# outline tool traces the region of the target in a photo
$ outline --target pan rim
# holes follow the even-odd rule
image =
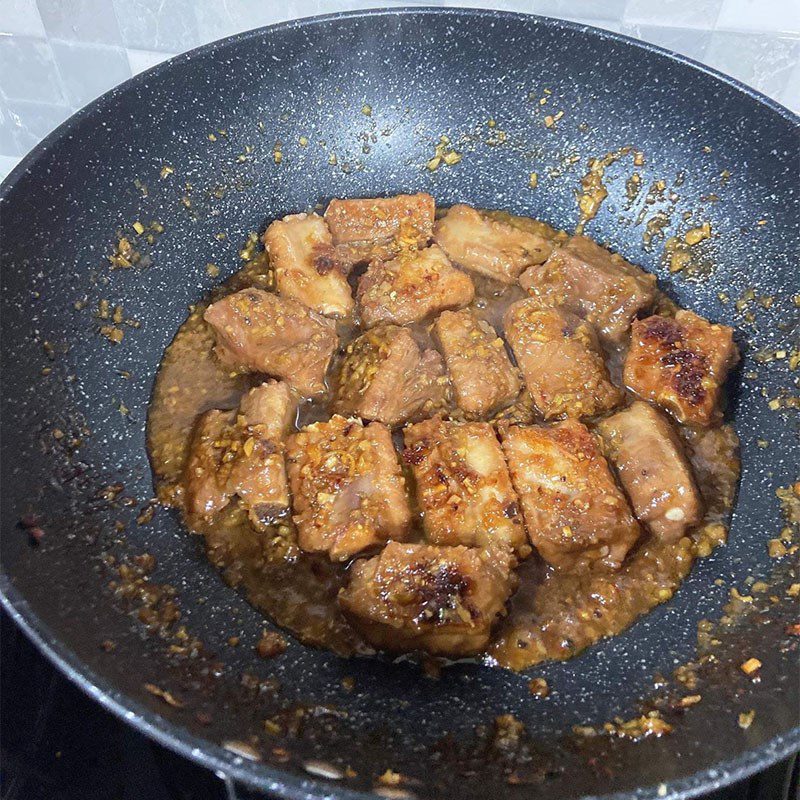
[[[334,794],[346,800],[365,800],[375,795],[320,781],[312,777],[304,778],[262,763],[244,760],[214,742],[198,737],[146,707],[130,696],[116,690],[51,633],[4,572],[0,572],[0,604],[42,654],[69,680],[105,709],[149,738],[194,762],[214,771],[222,780],[233,779],[250,788],[273,792],[289,800],[321,800]],[[86,116],[100,111],[122,93],[180,64],[205,55],[217,49],[268,34],[335,21],[370,17],[428,15],[526,21],[559,29],[588,33],[601,39],[619,42],[685,65],[723,83],[777,114],[800,132],[800,116],[764,94],[721,72],[668,49],[594,26],[547,16],[506,11],[455,7],[406,6],[402,7],[337,12],[267,25],[210,42],[169,59],[125,81],[77,111],[49,134],[19,162],[0,185],[0,204],[7,202],[8,196],[24,174],[49,148],[77,126]],[[584,796],[582,800],[681,800],[724,787],[753,774],[800,750],[800,724],[755,748],[671,782],[665,795],[661,784],[608,794]]]

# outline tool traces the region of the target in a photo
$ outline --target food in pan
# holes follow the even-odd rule
[[[657,287],[655,277],[583,236],[570,236],[535,220],[458,205],[437,210],[432,196],[419,194],[386,198],[333,200],[323,215],[301,212],[270,223],[263,237],[264,250],[192,312],[164,356],[149,414],[149,442],[161,498],[180,509],[189,528],[204,535],[210,558],[271,618],[303,640],[345,654],[381,651],[456,658],[471,657],[517,670],[550,658],[568,658],[602,637],[618,633],[675,591],[697,555],[721,538],[738,475],[737,438],[723,418],[726,376],[738,357],[731,329],[676,306]]]

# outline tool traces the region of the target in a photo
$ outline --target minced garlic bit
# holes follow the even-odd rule
[[[788,549],[780,539],[771,539],[768,543],[768,553],[771,558],[780,558],[788,554]]]
[[[144,688],[151,694],[158,697],[170,706],[179,708],[184,706],[184,703],[173,696],[170,692],[150,683],[145,683]]]
[[[578,193],[577,197],[580,214],[579,221],[576,227],[576,234],[582,234],[586,223],[594,218],[597,214],[601,205],[609,194],[603,182],[604,173],[607,168],[633,149],[629,146],[624,146],[599,158],[591,158],[588,163],[588,171],[581,180],[581,189]]]
[[[671,733],[673,729],[672,725],[663,720],[658,711],[652,711],[637,718],[626,720],[615,718],[613,722],[604,722],[603,729],[605,733],[622,738],[637,741],[650,736],[658,737]]]
[[[702,225],[689,230],[684,236],[684,240],[688,246],[693,246],[706,239],[710,238],[711,234],[711,227],[710,223],[706,221]]]
[[[307,147],[309,142],[308,138],[305,136],[300,136],[298,140],[299,145],[302,147]]]
[[[144,231],[145,229],[141,222],[137,221],[135,221],[132,226],[136,233],[140,235],[145,232]]]
[[[538,174],[535,172],[531,172],[529,178],[529,186],[532,188],[536,188],[538,185]]]
[[[255,249],[258,244],[258,234],[254,232],[250,232],[244,247],[239,252],[239,257],[245,261],[249,261],[255,254]]]
[[[753,603],[753,597],[749,595],[742,595],[735,587],[730,590],[731,597],[741,602],[749,604]]]
[[[556,125],[564,115],[564,111],[562,110],[553,115],[546,115],[544,118],[544,125],[549,129],[553,129]]]
[[[741,664],[740,668],[746,675],[750,676],[757,672],[762,666],[762,662],[758,658],[751,657]]]
[[[140,253],[134,248],[129,239],[123,236],[119,238],[114,251],[108,259],[113,268],[130,268],[140,260]]]
[[[280,140],[274,145],[273,152],[273,159],[276,164],[281,164],[283,159],[282,146]]]
[[[372,114],[372,107],[368,104],[365,103],[362,107],[360,112],[366,116],[371,116]]]
[[[756,714],[755,710],[751,710],[747,712],[743,712],[738,715],[738,726],[744,730],[747,730],[751,725],[754,719]]]
[[[453,149],[450,145],[450,140],[448,136],[441,135],[439,142],[436,146],[434,155],[426,164],[428,171],[434,171],[444,164],[448,166],[452,166],[458,163],[462,160],[462,154]]]
[[[696,694],[692,695],[685,696],[680,699],[679,704],[682,708],[690,707],[697,704],[702,701],[702,695]]]
[[[163,165],[160,170],[160,176],[162,179],[166,178],[174,173],[174,168],[168,165]]]
[[[107,325],[100,328],[100,333],[114,344],[118,344],[122,342],[124,335],[124,331],[111,325]]]
[[[205,269],[206,274],[210,277],[215,278],[219,275],[220,271],[219,267],[212,263],[207,263]]]

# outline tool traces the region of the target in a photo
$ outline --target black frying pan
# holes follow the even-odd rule
[[[360,797],[374,787],[426,797],[685,797],[745,776],[799,748],[797,638],[786,632],[798,615],[784,589],[794,579],[792,557],[769,559],[766,544],[782,526],[776,489],[798,478],[797,411],[769,409],[769,401],[794,387],[786,359],[762,365],[755,352],[796,336],[800,202],[797,118],[776,104],[698,65],[614,35],[566,23],[504,13],[419,9],[342,15],[269,27],[199,49],[137,77],[77,114],[27,157],[2,187],[3,379],[2,458],[3,593],[5,606],[39,646],[94,698],[164,744],[242,781],[288,797]],[[729,544],[698,563],[678,595],[622,634],[570,661],[537,668],[554,690],[546,701],[530,697],[527,676],[470,665],[456,665],[434,681],[413,665],[377,660],[348,661],[292,642],[286,654],[265,662],[251,651],[265,621],[209,566],[198,540],[185,534],[174,515],[160,510],[149,524],[134,521],[153,492],[143,437],[147,406],[158,359],[192,304],[215,282],[203,269],[211,261],[226,275],[238,268],[237,245],[267,220],[336,197],[427,190],[443,205],[456,201],[514,210],[571,229],[577,218],[574,190],[588,160],[627,143],[647,154],[642,177],[682,183],[668,234],[680,229],[682,212],[692,210],[718,234],[707,247],[714,269],[703,282],[670,275],[660,262],[661,241],[649,252],[623,198],[631,163],[608,170],[609,197],[587,232],[653,271],[679,303],[736,327],[745,358],[729,409],[742,437],[743,474]],[[151,583],[175,586],[184,625],[205,647],[194,659],[167,654],[173,639],[144,634],[136,610],[107,588],[115,572],[100,559],[105,551],[122,558],[148,552],[157,558]],[[733,585],[746,594],[748,576],[770,584],[714,635],[714,659],[701,665],[694,690],[670,678],[675,666],[697,657],[697,621],[719,619]],[[572,726],[634,716],[655,705],[675,730],[637,742],[609,735],[575,736]],[[144,249],[150,266],[110,271],[105,258],[118,236],[136,220],[163,222],[165,232]],[[143,322],[116,347],[99,334],[94,311],[103,297]],[[459,142],[463,162],[431,173],[424,167],[442,133]],[[492,720],[511,712],[527,726],[519,740],[498,740]],[[752,324],[720,292],[735,300],[747,288],[774,298],[769,309],[751,301]],[[295,719],[292,735],[271,738],[262,721],[276,714]],[[546,87],[563,118],[547,129],[538,99]],[[763,661],[758,682],[744,676],[738,665],[751,655]],[[509,136],[503,145],[486,145],[489,117]],[[405,777],[400,787],[377,782],[389,767]],[[702,702],[684,710],[674,700],[700,693]],[[739,727],[739,713],[756,710],[750,728]],[[238,632],[243,641],[234,649],[225,640]],[[536,191],[528,186],[533,170],[541,176]],[[341,685],[344,676],[356,678],[351,692]]]

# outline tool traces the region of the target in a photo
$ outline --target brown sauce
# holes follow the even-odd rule
[[[637,618],[672,596],[698,556],[706,555],[726,537],[724,524],[732,506],[739,474],[738,439],[730,426],[698,432],[678,425],[708,510],[705,519],[676,544],[667,544],[645,536],[618,571],[612,572],[595,565],[578,571],[559,571],[545,565],[535,554],[518,567],[519,587],[508,606],[510,612],[495,630],[484,659],[488,663],[519,670],[546,660],[570,658],[601,638],[621,632]],[[292,524],[288,518],[260,533],[253,529],[244,510],[232,503],[208,521],[183,516],[188,528],[204,537],[209,558],[231,585],[240,587],[254,606],[306,644],[329,648],[340,655],[367,654],[373,650],[351,627],[337,606],[336,595],[346,579],[347,565],[333,564],[326,557],[307,554],[299,550]],[[148,418],[148,445],[160,501],[182,509],[181,481],[194,421],[209,408],[235,408],[242,393],[264,377],[229,372],[213,354],[214,334],[202,315],[209,302],[249,286],[273,288],[267,255],[261,252],[192,311],[165,352],[158,374]],[[504,286],[473,275],[477,294],[470,308],[498,329],[506,307],[526,295],[520,286]],[[298,428],[331,415],[325,398],[301,405],[296,422]],[[500,415],[527,423],[541,421],[529,401],[522,399]],[[611,378],[619,384],[624,351],[607,352]],[[547,229],[541,222],[495,213],[514,224],[537,230]],[[340,351],[360,332],[356,327],[339,325]],[[413,334],[432,347],[428,323],[412,326]],[[662,314],[676,307],[660,293],[656,305]],[[423,538],[417,509],[413,539]],[[337,374],[338,364],[335,356],[329,375]]]

